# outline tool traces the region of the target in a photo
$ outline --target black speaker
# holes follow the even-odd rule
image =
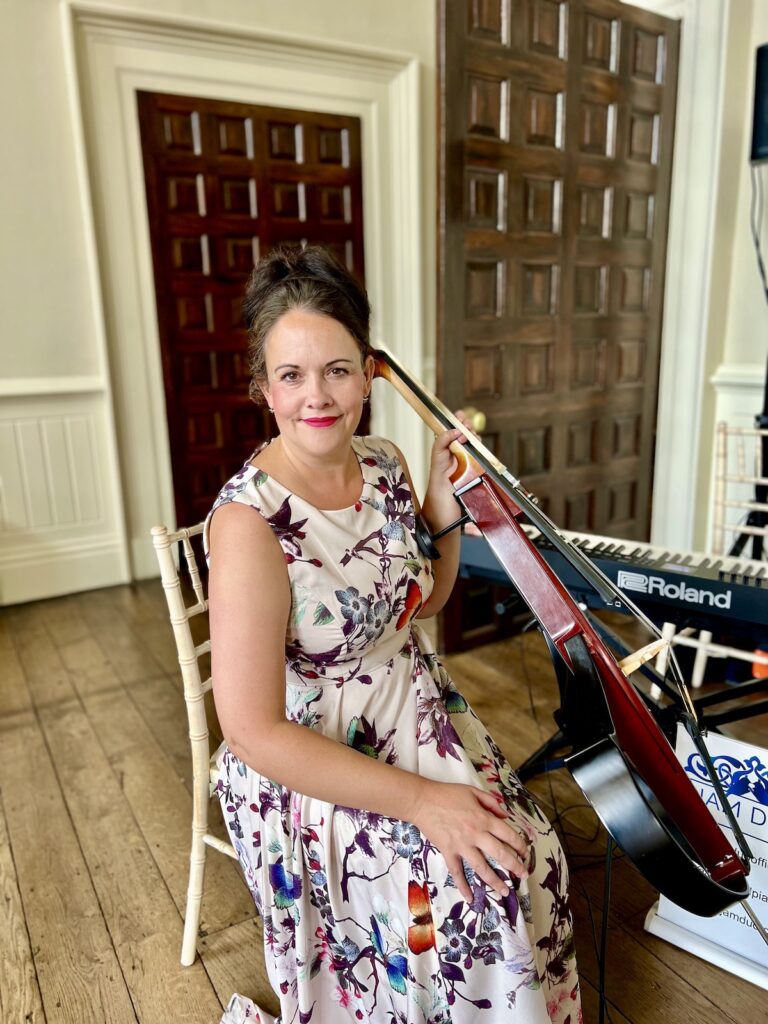
[[[768,43],[759,46],[756,52],[756,63],[754,101],[752,134],[750,162],[760,162],[768,160]]]

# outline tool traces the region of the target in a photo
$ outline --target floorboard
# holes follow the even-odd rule
[[[11,851],[4,808],[0,801],[0,933],[3,937],[3,953],[0,957],[0,1020],[9,1022],[16,1021],[21,1022],[44,1021],[41,996],[31,952],[29,935]]]
[[[147,582],[0,610],[0,923],[5,951],[0,959],[0,1020],[49,1024],[215,1024],[232,990],[239,990],[277,1011],[264,968],[261,926],[235,863],[212,852],[209,857],[197,961],[191,969],[178,963],[187,880],[191,776],[182,687],[160,582]],[[643,921],[657,894],[624,856],[614,856],[606,967],[608,1024],[748,1024],[764,1019],[765,992],[644,932]],[[518,766],[555,731],[556,688],[546,649],[536,632],[445,659],[453,678],[512,763]],[[605,836],[594,813],[564,769],[534,776],[527,784],[554,823],[567,850],[586,1024],[598,1024],[598,949],[602,920]],[[768,747],[768,715],[728,726],[729,734]],[[220,816],[212,804],[212,831],[225,835]],[[206,623],[196,620],[196,641],[206,638]],[[211,705],[208,719],[218,735]]]
[[[38,721],[31,715],[4,734],[0,750],[0,775],[10,848],[16,868],[19,890],[47,1024],[129,1024],[136,1021],[130,994],[115,949],[115,943],[96,893],[87,856],[80,844],[82,833],[71,819],[51,756]]]

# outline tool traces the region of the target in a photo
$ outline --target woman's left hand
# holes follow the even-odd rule
[[[450,445],[455,441],[464,444],[467,440],[467,435],[477,436],[472,429],[471,422],[461,408],[454,413],[455,418],[462,424],[463,430],[453,428],[449,429],[436,436],[433,444],[431,464],[431,476],[434,471],[435,476],[447,479],[456,467],[456,458],[450,451]]]
[[[451,428],[436,436],[433,444],[430,468],[428,492],[433,502],[447,503],[452,513],[455,512],[455,500],[453,496],[453,488],[450,478],[457,466],[457,460],[449,448],[454,442],[465,443],[468,435],[476,436],[464,411],[460,409],[453,413],[464,429]],[[467,529],[470,533],[476,529],[469,523]]]

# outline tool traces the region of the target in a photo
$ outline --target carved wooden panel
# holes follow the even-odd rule
[[[589,153],[613,158],[615,151],[616,113],[616,105],[597,102],[591,102],[584,100],[581,105],[581,117],[580,148],[583,153]]]
[[[509,41],[510,17],[510,6],[511,0],[470,0],[468,7],[469,22],[468,27],[468,35],[486,42],[507,45]]]
[[[502,140],[508,139],[509,87],[509,80],[474,74],[468,78],[468,99],[467,128],[468,132]]]
[[[466,221],[474,227],[502,231],[506,230],[507,203],[507,177],[504,171],[468,167],[466,173],[465,203],[464,214]]]
[[[593,418],[569,423],[567,427],[567,453],[569,466],[583,467],[596,463],[598,459],[598,434],[599,422]]]
[[[254,406],[247,397],[249,378],[241,310],[245,284],[256,260],[278,242],[301,245],[311,241],[328,245],[357,276],[363,277],[362,173],[359,120],[353,118],[176,96],[139,93],[139,111],[170,438],[177,520],[181,524],[197,521],[208,511],[219,487],[270,432],[270,418],[263,408]],[[492,300],[503,303],[503,294],[497,288]]]
[[[620,271],[621,275],[620,311],[643,313],[647,311],[650,294],[651,273],[649,267],[621,267]]]
[[[539,395],[553,392],[554,386],[554,344],[532,343],[519,345],[518,394],[523,395]]]
[[[614,384],[619,385],[642,385],[644,377],[644,364],[646,343],[644,338],[635,339],[626,338],[617,340],[615,345],[616,351],[616,366]]]
[[[625,196],[624,235],[626,238],[643,239],[651,240],[653,232],[654,195],[646,193],[628,191]]]
[[[606,311],[607,297],[608,268],[604,265],[590,265],[578,264],[573,267],[574,297],[573,311],[577,314],[584,314],[599,315]]]
[[[610,525],[609,535],[619,534],[634,520],[637,514],[637,483],[633,479],[610,485],[608,493],[607,521]]]
[[[564,132],[564,94],[560,91],[546,91],[539,88],[528,88],[525,99],[525,119],[523,129],[525,142],[532,145],[561,149],[563,144]]]
[[[516,475],[532,478],[534,492],[556,522],[568,528],[645,539],[648,535],[680,24],[615,0],[467,0],[457,3],[440,0],[440,240],[438,390],[450,407],[473,404],[487,413],[487,439]]]
[[[557,310],[559,274],[558,265],[548,264],[523,263],[521,267],[520,312],[522,316],[553,316]]]
[[[606,352],[607,344],[604,338],[576,342],[573,347],[571,365],[571,390],[586,388],[597,389],[605,387],[606,381]]]
[[[500,317],[504,311],[504,265],[502,261],[469,261],[466,265],[466,314],[468,318],[478,317],[489,318]]]
[[[527,6],[528,26],[528,49],[553,57],[564,59],[567,47],[567,21],[568,5],[566,0],[528,0]]]
[[[631,73],[635,77],[659,84],[663,83],[665,64],[665,37],[663,33],[657,33],[646,31],[640,28],[635,28],[633,33]]]
[[[592,67],[615,74],[618,68],[620,19],[615,17],[604,17],[594,12],[586,11],[584,15],[583,49],[583,66]]]
[[[514,472],[527,478],[549,472],[551,464],[551,429],[548,425],[520,430],[517,434],[516,457],[514,463]]]
[[[558,179],[529,176],[523,176],[523,230],[530,232],[538,232],[550,234],[558,234],[561,226],[562,206],[562,181]]]
[[[611,238],[614,189],[610,186],[601,186],[577,185],[578,218],[576,232],[584,237],[605,238]]]
[[[564,525],[566,529],[579,532],[590,531],[595,520],[595,490],[590,488],[582,492],[570,493],[565,496],[565,520]]]
[[[628,158],[651,164],[658,164],[661,122],[659,114],[649,110],[635,109],[630,112]]]
[[[641,441],[641,421],[640,414],[634,414],[615,416],[612,425],[612,439],[611,454],[613,458],[624,458],[638,455]]]
[[[474,347],[466,349],[465,371],[466,375],[465,384],[465,393],[468,399],[474,400],[480,398],[500,398],[502,385],[501,351],[498,347],[486,348]]]

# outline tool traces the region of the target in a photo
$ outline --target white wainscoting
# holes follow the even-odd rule
[[[84,377],[67,381],[38,381],[24,394],[28,381],[3,381],[0,411],[0,604],[5,605],[126,582],[130,578],[120,509],[115,497],[114,466],[107,441],[111,431],[108,420],[106,394],[100,384]]]

